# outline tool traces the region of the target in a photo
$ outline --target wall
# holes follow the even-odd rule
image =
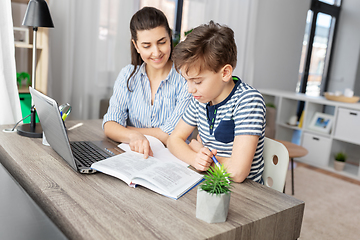
[[[360,88],[359,83],[356,82],[356,78],[360,81],[360,76],[357,76],[359,65],[360,37],[360,16],[359,12],[360,8],[360,0],[343,0],[342,9],[340,14],[339,25],[335,47],[328,88],[328,91],[335,91],[337,90],[342,91],[346,88],[352,88],[356,87],[355,94],[360,95]]]
[[[354,95],[359,96],[360,94],[360,50],[359,53],[358,60],[359,58],[357,69],[357,73],[355,78],[354,91]]]
[[[257,88],[274,88],[284,90],[295,91],[296,86],[298,79],[299,66],[307,13],[310,7],[310,0],[304,0],[300,1],[292,0],[274,0],[270,1],[260,0],[257,13],[255,54],[253,86]]]
[[[269,1],[259,0],[256,30],[256,36],[253,86],[257,88],[275,88],[283,90],[295,91],[296,84],[298,80],[298,71],[307,10],[309,9],[311,0],[302,1],[276,0]],[[339,21],[339,25],[329,80],[328,91],[334,91],[338,90],[342,91],[346,88],[350,88],[354,89],[355,95],[360,95],[360,32],[359,28],[360,24],[360,13],[359,15],[360,4],[360,0],[343,0],[341,14]]]

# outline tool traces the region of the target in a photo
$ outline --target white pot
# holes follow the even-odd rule
[[[196,212],[196,216],[197,218],[209,223],[214,223],[225,222],[228,214],[231,192],[230,194],[213,195],[201,190],[201,187],[198,187],[197,195]]]
[[[339,171],[343,171],[345,164],[345,162],[336,161],[335,159],[334,164],[334,166],[335,170]]]

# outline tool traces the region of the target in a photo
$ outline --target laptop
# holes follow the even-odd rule
[[[43,130],[47,141],[52,148],[76,171],[80,173],[94,173],[97,171],[90,168],[91,164],[93,163],[124,152],[124,151],[117,147],[117,144],[109,140],[99,141],[69,141],[64,121],[62,119],[57,102],[51,98],[30,87],[29,88]]]

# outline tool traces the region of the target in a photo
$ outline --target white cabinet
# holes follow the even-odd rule
[[[350,109],[342,108],[338,108],[337,123],[336,125],[334,137],[338,139],[342,139],[345,141],[347,141],[355,143],[360,144],[360,111]]]
[[[305,156],[296,160],[350,177],[360,180],[360,172],[359,168],[360,158],[360,103],[345,103],[327,100],[323,97],[312,97],[293,92],[268,89],[258,89],[263,94],[265,102],[275,104],[277,113],[276,116],[276,133],[275,138],[280,140],[291,141],[297,140],[296,143],[300,144],[307,149],[309,153]],[[315,113],[324,113],[332,116],[332,126],[329,132],[318,131],[310,127],[312,121]],[[344,171],[340,172],[335,171],[333,167],[334,159],[334,154],[340,151],[345,151],[348,157]],[[297,110],[300,103],[304,103],[304,110],[302,114],[302,122],[295,126],[287,124],[291,116],[296,115]]]
[[[303,159],[306,163],[320,167],[327,167],[330,156],[331,150],[331,139],[328,137],[321,136],[311,133],[304,132],[302,139],[302,144],[301,144],[304,148],[308,150],[308,154]]]

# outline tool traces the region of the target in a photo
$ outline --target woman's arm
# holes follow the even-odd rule
[[[109,121],[104,124],[104,131],[106,136],[118,142],[129,143],[130,149],[137,152],[144,154],[144,158],[147,158],[149,155],[153,157],[153,153],[150,147],[150,143],[149,142],[143,134],[133,129],[129,129],[123,126],[116,122],[112,121]]]
[[[161,130],[160,128],[136,128],[131,126],[127,126],[127,129],[132,130],[138,131],[144,135],[149,135],[154,137],[158,139],[164,144],[165,144],[166,146],[169,135]]]

